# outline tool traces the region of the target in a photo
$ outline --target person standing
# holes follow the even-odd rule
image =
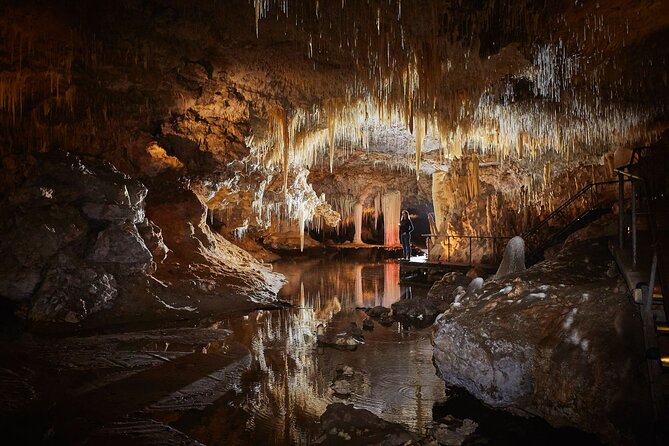
[[[402,210],[401,215],[400,224],[399,222],[400,230],[400,240],[403,248],[404,254],[403,260],[404,259],[410,260],[411,254],[411,233],[414,229],[414,227],[407,210]]]

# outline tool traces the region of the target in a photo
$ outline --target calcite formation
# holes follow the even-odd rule
[[[280,285],[280,279],[246,253],[210,231],[205,224],[206,208],[193,192],[187,190],[169,190],[169,204],[163,204],[155,192],[150,205],[146,204],[147,188],[141,183],[121,173],[108,163],[95,160],[86,160],[69,153],[55,153],[38,158],[38,174],[20,186],[2,208],[2,215],[13,217],[2,222],[0,294],[23,308],[26,317],[38,323],[80,322],[97,313],[131,318],[138,311],[141,318],[161,317],[154,312],[182,306],[196,312],[224,312],[242,306],[270,300]],[[218,293],[226,293],[229,297],[224,305],[215,302]],[[189,268],[178,268],[181,263]],[[103,323],[99,317],[95,324]]]
[[[649,144],[668,132],[669,2],[661,0],[558,1],[508,0],[369,0],[365,1],[261,0],[131,0],[118,2],[7,0],[0,5],[0,295],[16,315],[37,322],[104,324],[147,318],[177,319],[264,306],[274,303],[281,279],[262,263],[286,252],[344,242],[396,245],[399,210],[407,208],[430,230],[430,261],[492,263],[509,238],[526,232],[587,184],[613,178],[615,167],[626,164],[633,146]],[[607,371],[605,365],[637,351],[623,343],[629,311],[619,290],[585,298],[578,279],[606,288],[599,265],[589,264],[573,275],[565,255],[521,273],[500,276],[484,285],[474,276],[470,288],[449,289],[448,316],[440,319],[435,340],[437,365],[445,380],[463,386],[491,405],[515,407],[544,417],[555,424],[572,424],[618,439],[612,420],[616,404],[627,404],[627,394],[610,395],[598,389],[624,388],[630,367]],[[604,210],[615,198],[615,189],[596,197]],[[392,300],[400,296],[397,282],[385,287]],[[583,210],[576,207],[564,211],[566,221]],[[559,380],[552,380],[551,363],[559,364]],[[538,283],[544,272],[554,281]]]
[[[527,270],[492,277],[478,290],[467,293],[438,318],[433,330],[434,358],[438,372],[447,383],[464,388],[487,405],[542,417],[555,426],[574,426],[596,433],[611,444],[632,439],[648,426],[648,395],[638,377],[643,357],[642,341],[636,320],[636,309],[625,296],[626,288],[619,274],[612,280],[605,258],[609,259],[604,238],[592,239],[593,233],[587,231],[571,240],[555,258],[536,265]]]

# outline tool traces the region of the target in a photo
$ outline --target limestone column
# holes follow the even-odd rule
[[[401,207],[401,195],[399,191],[389,191],[382,196],[382,210],[384,218],[384,245],[388,247],[395,247],[400,245],[399,234],[399,227]]]
[[[363,244],[361,237],[363,211],[361,202],[357,202],[354,206],[354,216],[355,232],[353,240],[353,244]]]

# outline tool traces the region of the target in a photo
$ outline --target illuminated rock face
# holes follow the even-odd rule
[[[636,379],[638,361],[643,361],[643,343],[633,307],[625,296],[626,288],[621,276],[610,278],[605,259],[610,259],[603,239],[577,240],[554,259],[540,263],[526,271],[488,280],[480,291],[466,295],[439,318],[433,331],[434,359],[439,375],[449,384],[466,388],[471,394],[491,406],[542,417],[555,426],[573,426],[598,434],[609,443],[616,444],[631,438],[648,424],[650,407],[642,382]]]
[[[401,192],[403,207],[434,208],[443,234],[515,236],[586,183],[621,161],[611,154],[622,146],[649,142],[666,127],[667,57],[667,3],[620,0],[605,2],[557,2],[547,8],[529,0],[480,1],[454,7],[450,1],[418,2],[371,0],[367,2],[314,2],[310,0],[230,0],[224,7],[217,1],[151,0],[110,5],[60,0],[48,4],[30,0],[3,5],[0,17],[0,194],[5,197],[37,169],[33,154],[57,148],[108,160],[121,171],[147,184],[149,197],[180,182],[209,208],[210,223],[229,239],[266,259],[272,257],[258,241],[275,233],[310,245],[302,231],[353,222],[353,204],[360,201],[364,209],[360,241],[373,215],[377,231],[382,196],[393,189]],[[154,260],[166,254],[141,214],[133,214],[133,190],[127,196],[84,208],[85,219],[110,219],[121,225],[130,216]],[[171,225],[192,224],[197,244],[181,228],[170,235],[179,239],[172,249],[184,257],[197,256],[186,251],[225,242],[179,213],[182,222],[157,225],[167,239]],[[104,233],[92,258],[119,259]],[[10,293],[24,294],[33,286],[35,275],[28,271]],[[132,255],[138,268],[153,268],[139,243]],[[389,232],[395,217],[394,208],[383,217]],[[439,240],[432,256],[443,260],[443,240]],[[276,231],[283,225],[300,225],[296,233]],[[384,243],[398,244],[392,233]],[[107,233],[125,234],[120,226]]]
[[[3,239],[0,243],[0,295],[24,307],[27,318],[40,323],[66,322],[75,324],[98,316],[107,320],[93,319],[92,324],[108,323],[137,311],[143,313],[142,318],[169,317],[155,312],[170,312],[169,307],[188,307],[193,310],[226,312],[238,305],[250,307],[272,299],[280,284],[278,278],[245,253],[209,230],[204,223],[206,208],[191,191],[163,186],[170,202],[164,205],[156,192],[148,208],[149,220],[145,215],[147,189],[143,184],[117,171],[111,165],[97,161],[84,162],[72,154],[53,154],[38,157],[38,174],[18,188],[2,206],[2,216],[12,216],[2,220]],[[231,295],[223,304],[215,302],[222,293]]]

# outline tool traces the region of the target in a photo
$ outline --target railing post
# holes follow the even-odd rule
[[[618,174],[619,192],[619,198],[618,202],[619,206],[619,246],[622,251],[624,244],[624,216],[625,212],[624,205],[624,176],[620,173]]]
[[[636,221],[636,181],[632,180],[631,184],[632,190],[631,216],[632,236],[632,269],[636,271],[637,261],[637,244]]]
[[[451,244],[450,241],[451,236],[449,234],[447,237],[447,262],[451,263],[450,262]]]
[[[594,184],[592,184],[590,188],[591,201],[590,206],[590,210],[593,210],[597,207],[595,206],[597,201],[596,198],[597,198],[596,193],[596,185]]]

